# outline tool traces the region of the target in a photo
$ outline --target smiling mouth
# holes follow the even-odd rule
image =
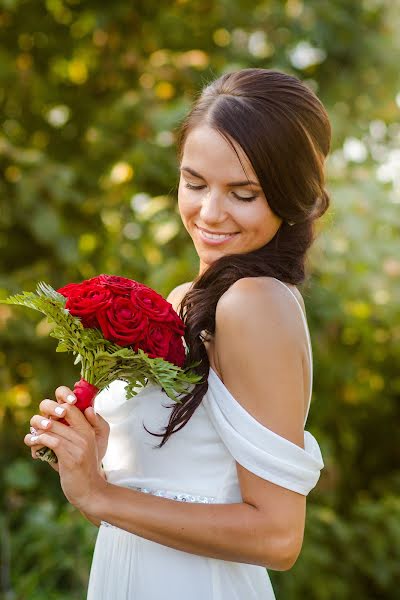
[[[200,228],[196,226],[198,231],[198,234],[203,243],[207,243],[213,245],[219,245],[227,242],[231,240],[238,235],[238,232],[227,234],[215,234],[209,233]]]
[[[229,236],[234,235],[239,232],[213,232],[200,227],[196,225],[197,228],[201,231],[208,234],[212,235],[225,236]]]

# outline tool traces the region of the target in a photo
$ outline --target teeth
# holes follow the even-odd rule
[[[230,237],[235,234],[211,234],[201,230],[203,236],[207,238],[208,239],[213,239],[217,240],[226,239]]]

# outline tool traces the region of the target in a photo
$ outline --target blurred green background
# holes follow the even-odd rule
[[[276,68],[299,76],[315,90],[329,112],[333,128],[333,145],[326,169],[333,206],[320,222],[318,238],[309,256],[310,282],[300,288],[305,299],[314,352],[314,394],[307,427],[319,440],[325,463],[317,488],[309,495],[304,549],[294,568],[287,572],[269,572],[279,600],[394,599],[400,586],[400,456],[399,433],[400,411],[400,249],[400,105],[399,54],[400,2],[396,0],[298,0],[253,2],[241,0],[146,1],[0,0],[0,96],[2,115],[0,137],[1,185],[0,206],[0,297],[35,288],[40,279],[56,287],[102,273],[118,274],[143,281],[165,296],[178,284],[192,279],[198,272],[197,256],[177,211],[176,129],[202,86],[224,72],[250,66]],[[67,356],[55,354],[55,341],[48,336],[49,326],[35,311],[0,304],[1,564],[0,597],[9,600],[84,600],[97,529],[64,499],[57,474],[45,463],[33,460],[23,440],[41,398],[53,397],[57,385],[74,383],[79,373]]]

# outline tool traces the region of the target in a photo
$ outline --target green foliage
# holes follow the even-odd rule
[[[295,565],[290,571],[280,573],[272,572],[271,576],[277,598],[307,598],[311,600],[346,600],[352,597],[369,600],[395,597],[391,590],[396,590],[400,583],[400,573],[398,567],[398,556],[400,545],[400,500],[398,496],[389,495],[378,501],[364,498],[354,502],[350,508],[348,517],[343,518],[327,506],[313,505],[308,509],[305,540],[301,555]]]
[[[400,416],[400,323],[399,312],[400,264],[398,255],[399,207],[399,6],[398,0],[351,2],[345,0],[193,1],[130,3],[120,0],[110,3],[57,0],[45,2],[10,0],[0,2],[1,53],[0,100],[4,114],[0,142],[0,299],[21,289],[32,290],[38,281],[50,281],[56,288],[106,272],[134,278],[166,295],[177,284],[193,279],[198,267],[195,251],[181,223],[176,201],[177,167],[175,152],[176,130],[200,86],[223,72],[249,66],[275,68],[298,75],[316,91],[328,110],[333,128],[332,152],[327,165],[328,186],[333,204],[323,219],[309,260],[310,278],[301,289],[305,300],[314,353],[314,394],[307,426],[320,442],[325,464],[317,489],[310,494],[305,542],[299,559],[292,571],[272,574],[278,598],[327,600],[395,598],[399,584],[396,563],[400,550],[398,498],[400,494],[398,427]],[[61,383],[77,380],[76,367],[56,353],[48,337],[51,325],[29,313],[23,320],[15,308],[0,304],[0,469],[4,540],[9,540],[2,566],[2,593],[16,599],[81,599],[86,585],[96,530],[66,503],[57,478],[48,474],[48,465],[33,460],[22,441],[38,403]]]

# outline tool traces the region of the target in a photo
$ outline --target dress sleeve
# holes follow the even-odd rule
[[[319,444],[313,435],[307,431],[304,432],[304,449],[266,427],[249,414],[228,390],[216,374],[210,369],[208,393],[203,398],[204,405],[214,426],[228,450],[237,462],[250,471],[262,478],[306,496],[314,488],[320,478],[320,472],[324,466]]]

